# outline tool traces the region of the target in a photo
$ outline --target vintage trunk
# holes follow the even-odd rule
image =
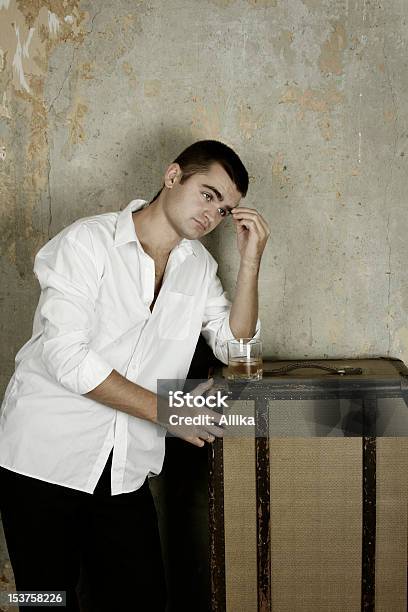
[[[323,366],[362,368],[362,374],[340,376],[317,369],[303,368],[274,376],[268,373],[293,362],[264,363],[264,380],[246,385],[233,408],[256,416],[256,436],[227,436],[212,446],[210,461],[210,515],[212,606],[213,611],[243,612],[272,611],[281,612],[348,612],[374,609],[380,612],[405,612],[407,608],[407,550],[408,410],[406,405],[408,372],[403,363],[396,360],[375,359],[371,360],[314,361]]]

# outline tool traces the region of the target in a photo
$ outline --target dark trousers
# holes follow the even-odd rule
[[[6,540],[17,589],[21,591],[66,591],[68,611],[76,612],[80,610],[76,594],[76,588],[81,573],[81,584],[86,595],[86,612],[113,612],[117,610],[133,612],[163,612],[165,608],[165,585],[156,512],[147,479],[142,487],[134,492],[112,496],[110,486],[111,454],[93,495],[28,477],[0,467],[0,508]],[[47,609],[64,610],[64,608],[48,607]]]

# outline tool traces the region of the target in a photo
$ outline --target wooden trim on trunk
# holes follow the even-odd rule
[[[269,404],[266,399],[260,399],[255,401],[256,427],[256,438],[255,442],[256,462],[257,520],[257,563],[258,585],[258,612],[269,612],[271,609],[271,567],[270,524],[270,463],[269,440],[269,413],[268,415]]]
[[[210,570],[211,592],[211,608],[212,612],[226,612],[225,562],[224,508],[224,477],[223,454],[223,443],[222,439],[216,439],[209,447],[209,522],[210,544]]]

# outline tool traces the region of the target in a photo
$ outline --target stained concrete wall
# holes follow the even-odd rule
[[[219,138],[236,149],[249,169],[251,184],[246,204],[258,208],[271,224],[272,234],[262,266],[260,288],[265,354],[278,357],[316,357],[390,355],[408,360],[407,218],[405,211],[408,151],[408,103],[407,38],[408,3],[397,0],[234,0],[154,1],[0,0],[0,97],[1,321],[1,390],[11,375],[15,352],[29,337],[39,289],[31,271],[35,253],[44,242],[77,217],[119,209],[136,196],[149,198],[158,190],[163,170],[184,146],[199,138]],[[238,263],[232,223],[227,221],[208,240],[209,247],[219,259],[221,277],[232,294]]]

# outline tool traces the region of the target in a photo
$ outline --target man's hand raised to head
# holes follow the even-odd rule
[[[258,311],[258,277],[261,259],[265,246],[270,234],[270,230],[266,221],[256,210],[245,207],[236,207],[231,212],[237,232],[237,243],[240,256],[240,262],[235,295],[232,306],[229,321],[231,330],[235,338],[252,338],[255,333]]]
[[[237,207],[231,210],[237,234],[237,243],[242,263],[246,263],[254,265],[259,265],[265,246],[270,234],[270,230],[268,225],[264,218],[254,209],[243,207]]]

